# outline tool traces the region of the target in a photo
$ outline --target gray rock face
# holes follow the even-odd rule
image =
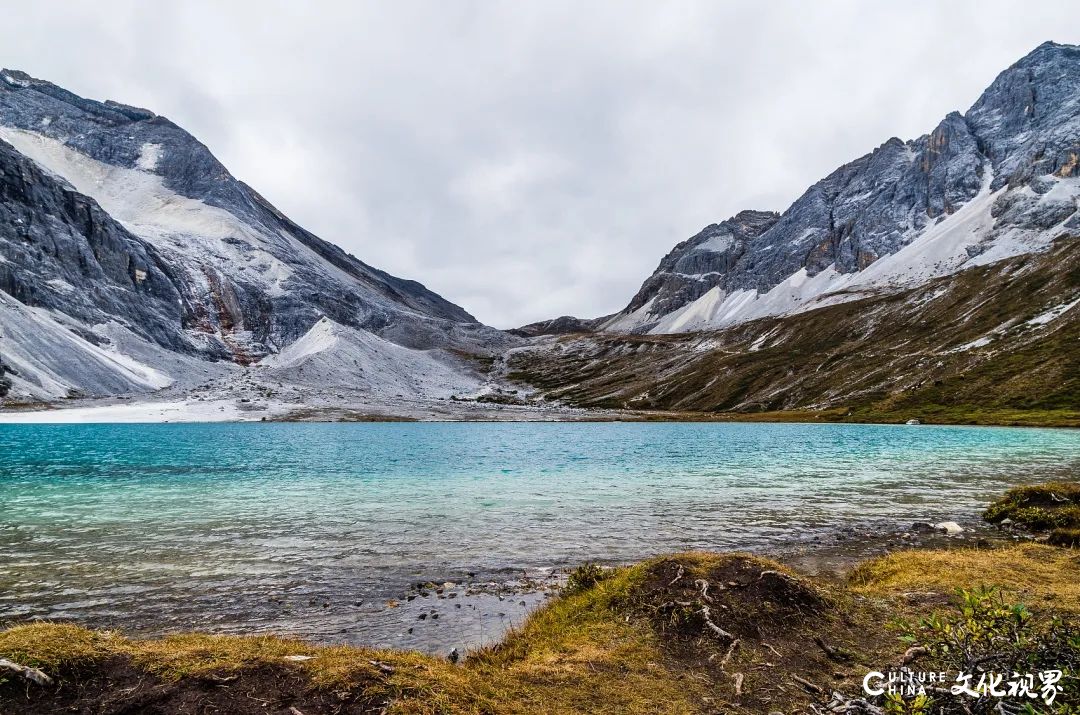
[[[638,310],[651,300],[653,312],[659,315],[668,313],[702,296],[724,276],[732,274],[744,258],[752,241],[776,224],[780,217],[777,213],[748,210],[718,224],[712,224],[693,237],[677,245],[661,262],[655,273],[646,281],[627,307],[626,312]]]
[[[59,310],[82,322],[92,324],[122,317],[138,334],[173,350],[191,350],[178,329],[184,317],[177,276],[152,248],[115,221],[92,200],[57,181],[5,143],[0,140],[0,244],[4,261],[0,262],[0,289],[28,306]]]
[[[606,316],[594,319],[581,319],[571,316],[562,316],[551,320],[541,321],[506,331],[512,334],[525,338],[543,335],[561,335],[594,332],[601,324],[613,316]]]
[[[1009,188],[995,199],[993,228],[985,233],[983,244],[967,249],[972,256],[990,249],[994,240],[1017,228],[1033,233],[1053,228],[1080,229],[1074,190],[1054,190],[1060,180],[1080,176],[1080,48],[1046,42],[1000,75],[965,115],[952,112],[929,134],[908,142],[893,138],[865,156],[843,166],[810,188],[781,215],[747,210],[676,246],[620,314],[606,324],[609,329],[647,332],[663,319],[717,287],[725,294],[749,290],[764,294],[804,268],[810,278],[830,267],[840,274],[855,274],[903,248],[973,199],[989,180],[989,191]]]
[[[7,367],[0,361],[0,398],[7,396],[12,386],[12,382],[7,376]]]
[[[993,188],[1024,185],[1042,176],[1080,177],[1080,47],[1047,42],[998,76],[964,116],[978,138],[981,151],[991,162],[994,172]]]
[[[464,310],[415,282],[398,278],[370,266],[296,225],[248,186],[234,178],[203,144],[163,116],[117,103],[88,100],[17,71],[0,70],[0,290],[31,309],[44,309],[87,342],[99,344],[102,337],[90,327],[114,321],[153,344],[182,354],[246,364],[278,351],[303,335],[323,316],[341,325],[366,330],[411,349],[454,348],[472,352],[494,351],[516,339],[480,324]]]

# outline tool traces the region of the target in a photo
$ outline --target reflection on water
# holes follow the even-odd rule
[[[384,604],[418,581],[499,583],[585,560],[626,561],[661,552],[691,549],[763,549],[858,522],[967,516],[1008,484],[1080,472],[1080,431],[982,428],[743,424],[391,424],[0,425],[0,619],[33,617],[74,618],[94,625],[157,630],[170,628],[271,629],[388,644],[417,644],[404,629],[413,605],[388,618]],[[489,594],[479,598],[496,618],[501,602]]]

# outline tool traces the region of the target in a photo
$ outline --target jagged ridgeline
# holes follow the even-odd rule
[[[1080,234],[1077,200],[1080,191],[1080,48],[1047,42],[1001,74],[966,113],[951,112],[928,134],[908,142],[894,138],[814,184],[784,212],[744,211],[675,246],[622,312],[601,324],[604,329],[659,334],[723,327],[759,317],[792,313],[894,287],[913,287],[933,278],[1021,254],[1045,250],[1055,238]]]

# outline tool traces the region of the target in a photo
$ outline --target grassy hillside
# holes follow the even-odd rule
[[[766,413],[782,418],[897,422],[910,418],[953,423],[1080,425],[1080,305],[1047,319],[1080,297],[1080,240],[1063,236],[1049,253],[1021,257],[970,270],[899,294],[873,296],[788,317],[764,319],[713,333],[662,336],[582,335],[555,337],[509,356],[506,367],[511,377],[539,388],[547,398],[581,406],[663,411],[675,418]]]

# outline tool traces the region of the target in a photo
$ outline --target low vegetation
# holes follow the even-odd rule
[[[1021,543],[992,549],[923,550],[913,549],[900,551],[859,565],[851,573],[850,582],[855,593],[870,596],[882,596],[894,593],[951,593],[957,588],[969,590],[992,584],[1003,588],[1032,605],[1080,613],[1080,560],[1073,551],[1035,543]]]
[[[1080,482],[1052,482],[1044,484],[1014,488],[992,504],[984,514],[984,518],[991,523],[1012,525],[1036,532],[1049,531],[1048,542],[1058,546],[1080,546]]]
[[[1075,307],[1048,321],[1037,320],[1050,309],[1070,304],[1080,293],[1080,241],[1063,238],[1046,254],[1019,257],[938,280],[904,293],[869,296],[792,316],[757,320],[710,333],[673,335],[582,334],[561,336],[507,357],[510,376],[535,387],[549,399],[585,407],[637,410],[647,419],[715,419],[902,423],[912,418],[931,423],[1080,427],[1080,308]]]
[[[60,623],[31,623],[0,630],[0,713],[203,713],[314,715],[320,713],[767,713],[962,714],[1019,713],[1017,702],[955,695],[938,686],[920,694],[868,696],[861,688],[866,673],[906,667],[926,671],[1028,671],[1061,669],[1064,676],[1052,707],[1031,698],[1028,712],[1076,713],[1080,707],[1080,559],[1073,550],[1026,542],[1003,546],[901,551],[860,564],[843,581],[814,579],[767,559],[745,554],[688,553],[657,558],[628,567],[583,566],[570,574],[569,587],[496,645],[471,653],[460,663],[417,653],[310,644],[294,639],[187,634],[145,641]],[[1047,493],[1075,495],[1057,484],[1013,491],[990,509],[996,517],[1009,499],[1014,512],[1041,503]]]
[[[1014,707],[1019,704],[1059,705],[1062,712],[1080,702],[1080,683],[1075,676],[1080,673],[1080,620],[1057,615],[1035,614],[1022,603],[1010,600],[997,587],[983,587],[970,590],[959,589],[955,610],[941,614],[936,613],[915,623],[899,621],[896,628],[902,632],[901,638],[923,657],[924,665],[937,672],[971,674],[963,686],[973,690],[978,690],[979,669],[1000,677],[997,689],[1007,693],[1016,682]],[[898,711],[953,713],[957,715],[987,715],[1008,712],[1001,699],[993,697],[970,698],[936,686],[926,693],[907,700],[897,697],[887,700],[887,709]],[[1021,687],[1027,687],[1028,695],[1018,695]]]

